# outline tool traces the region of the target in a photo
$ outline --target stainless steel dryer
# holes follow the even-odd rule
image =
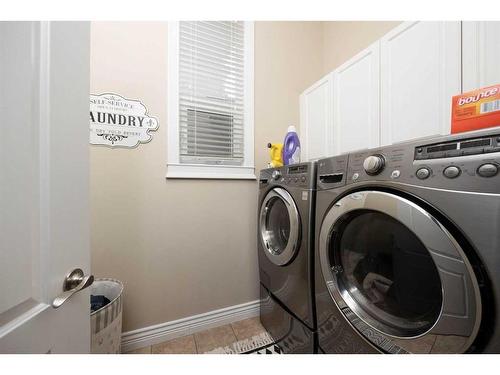
[[[314,349],[314,340],[315,320],[313,283],[314,279],[313,245],[314,235],[313,227],[315,200],[316,163],[302,163],[289,166],[262,170],[260,174],[259,187],[258,231],[258,253],[261,289],[261,322],[286,353],[312,353]]]
[[[330,353],[450,353],[477,352],[500,353],[500,127],[487,130],[421,140],[324,159],[318,162],[318,182],[316,222],[316,302],[320,351]]]

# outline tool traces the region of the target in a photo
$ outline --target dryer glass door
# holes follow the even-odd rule
[[[466,350],[476,336],[481,316],[481,304],[478,285],[471,266],[459,244],[438,220],[421,207],[409,200],[394,194],[376,191],[361,191],[345,196],[332,207],[325,217],[320,232],[319,249],[322,272],[330,293],[337,305],[351,324],[367,339],[382,350],[392,352],[461,352]]]
[[[294,257],[298,248],[298,244],[300,232],[300,221],[298,211],[294,201],[290,194],[284,188],[273,188],[266,196],[261,204],[260,217],[260,231],[262,244],[265,250],[266,256],[276,265],[284,265],[290,262]]]

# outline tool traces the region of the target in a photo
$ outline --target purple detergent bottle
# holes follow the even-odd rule
[[[283,149],[283,161],[285,165],[300,163],[300,142],[296,130],[294,126],[289,126],[288,131],[284,140]]]

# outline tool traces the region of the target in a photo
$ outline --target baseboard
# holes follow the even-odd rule
[[[208,329],[259,315],[259,300],[249,302],[184,318],[122,333],[122,353],[152,345]]]

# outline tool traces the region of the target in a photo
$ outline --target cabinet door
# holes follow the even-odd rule
[[[333,75],[330,73],[305,91],[300,97],[300,106],[301,124],[300,129],[302,161],[312,160],[324,157],[331,156],[332,148],[332,105],[333,107],[332,93]]]
[[[376,42],[366,49],[335,70],[333,84],[334,90],[333,99],[334,103],[333,110],[333,130],[334,149],[335,155],[361,149],[380,146],[380,103],[379,99],[380,65],[380,43]]]
[[[461,92],[461,23],[457,22],[404,22],[381,39],[381,144],[386,145],[416,138],[449,133],[451,118],[451,97]]]
[[[500,84],[500,22],[496,21],[484,22],[467,21],[462,23],[462,43],[463,63],[462,67],[463,81],[463,91],[465,92],[491,85]]]

